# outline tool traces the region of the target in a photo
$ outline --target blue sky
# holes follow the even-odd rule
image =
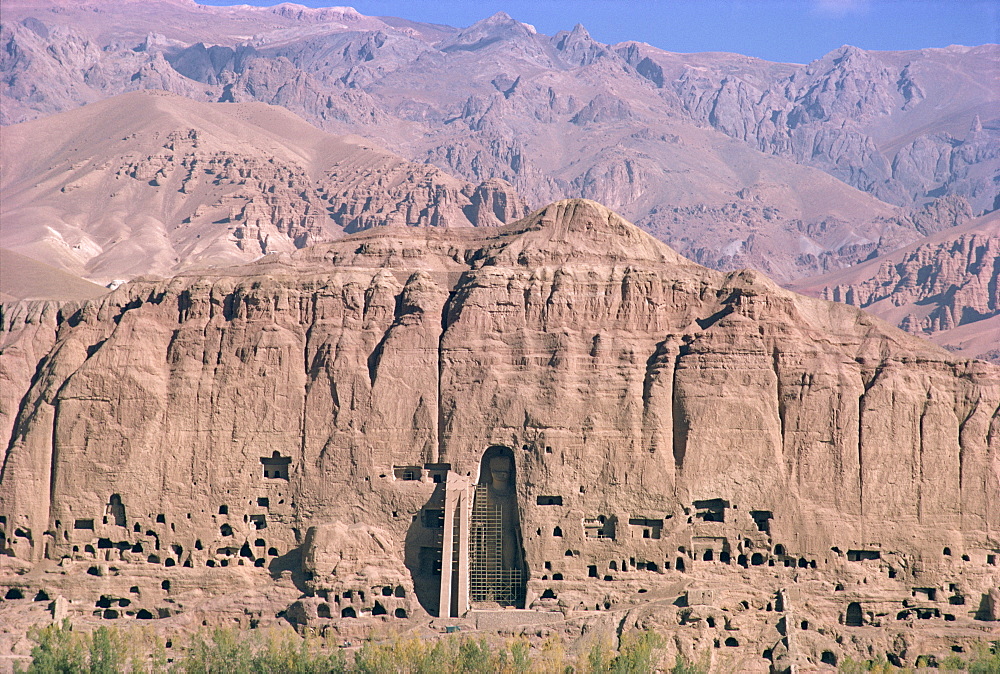
[[[714,51],[738,52],[777,61],[808,62],[846,43],[868,49],[912,49],[960,44],[971,45],[1000,42],[1000,0],[474,0],[299,0],[299,4],[315,7],[346,3],[365,15],[390,16],[463,27],[501,10],[549,35],[581,22],[597,40],[608,43],[634,39],[677,52]],[[201,4],[220,5],[246,4],[267,5],[278,4],[271,0],[198,0]]]

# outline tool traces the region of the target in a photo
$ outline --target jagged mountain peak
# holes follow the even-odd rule
[[[437,46],[442,52],[467,51],[475,51],[489,46],[497,42],[504,40],[534,37],[538,33],[533,26],[517,21],[505,12],[500,11],[460,31],[455,35]]]

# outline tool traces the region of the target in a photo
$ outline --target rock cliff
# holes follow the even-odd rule
[[[4,307],[3,402],[10,430],[0,481],[0,583],[10,589],[0,614],[34,620],[32,595],[63,596],[76,619],[119,621],[155,616],[160,630],[201,620],[267,624],[276,616],[343,635],[360,635],[387,621],[424,621],[437,611],[445,475],[476,477],[488,447],[511,453],[527,583],[526,611],[473,611],[461,625],[533,624],[537,634],[648,627],[670,631],[673,649],[709,653],[714,663],[744,671],[812,667],[884,652],[911,664],[918,654],[968,647],[994,623],[991,595],[1000,585],[1000,371],[984,362],[962,360],[848,306],[797,295],[748,270],[725,274],[697,266],[594,201],[567,199],[502,228],[380,228],[245,265],[125,284],[104,297],[79,305],[22,304]]]

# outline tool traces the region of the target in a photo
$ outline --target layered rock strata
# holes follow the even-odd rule
[[[15,413],[0,480],[0,523],[6,615],[28,616],[36,593],[66,598],[75,620],[159,617],[160,630],[199,619],[268,624],[276,615],[344,635],[360,635],[387,621],[426,621],[437,612],[443,498],[451,473],[477,481],[484,452],[496,446],[511,454],[526,582],[525,610],[492,611],[484,604],[449,624],[576,637],[594,630],[658,629],[673,636],[669,647],[742,671],[783,670],[887,653],[901,662],[972,645],[996,623],[990,595],[1000,589],[1000,372],[990,364],[956,359],[851,307],[795,295],[751,270],[724,274],[697,266],[595,202],[569,199],[499,229],[380,229],[238,267],[153,282],[133,282],[83,306],[6,308],[3,361]]]

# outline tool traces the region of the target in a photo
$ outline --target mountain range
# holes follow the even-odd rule
[[[492,224],[522,216],[529,208],[563,197],[587,197],[608,205],[696,262],[721,270],[751,267],[807,291],[815,286],[804,279],[867,263],[864,269],[880,268],[889,255],[953,227],[972,226],[1000,205],[1000,74],[997,45],[875,53],[846,45],[807,65],[774,63],[736,54],[676,54],[641,43],[601,44],[579,25],[549,37],[501,12],[464,29],[384,17],[366,17],[349,8],[205,7],[186,0],[139,2],[16,0],[5,4],[0,61],[4,134],[34,145],[33,134],[60,139],[37,174],[14,168],[17,186],[5,175],[3,245],[102,283],[148,273],[165,274],[196,264],[226,263],[326,240],[376,224]],[[59,151],[79,146],[90,122],[71,114],[76,107],[140,90],[166,90],[218,110],[256,102],[283,107],[334,136],[362,136],[364,146],[394,154],[408,176],[387,199],[350,218],[365,184],[337,202],[333,183],[346,175],[287,162],[281,169],[299,175],[297,183],[266,198],[256,192],[281,185],[271,178],[251,187],[212,180],[211,188],[181,183],[191,154],[178,154],[179,171],[163,162],[171,152],[138,136],[113,148],[90,147],[87,159]],[[116,197],[157,221],[147,227],[113,204],[96,206],[90,195],[109,191],[94,169],[117,174],[132,156],[149,158],[135,167],[135,186]],[[242,119],[222,124],[245,141],[219,136],[211,151],[268,157]],[[117,115],[97,113],[107,137],[128,137],[144,111]],[[154,133],[211,135],[186,108]],[[934,337],[946,323],[896,318],[876,302],[866,306],[907,330]],[[73,213],[99,211],[103,236],[77,231]],[[951,327],[968,331],[997,313],[983,304],[986,314],[959,311]],[[309,143],[335,143],[289,117],[287,137],[304,134]],[[951,287],[967,284],[966,271],[955,266],[939,281]],[[77,179],[61,184],[43,170],[56,167]],[[937,291],[920,301],[938,308],[947,296]],[[409,207],[410,181],[422,184]],[[55,184],[75,194],[43,191]]]

